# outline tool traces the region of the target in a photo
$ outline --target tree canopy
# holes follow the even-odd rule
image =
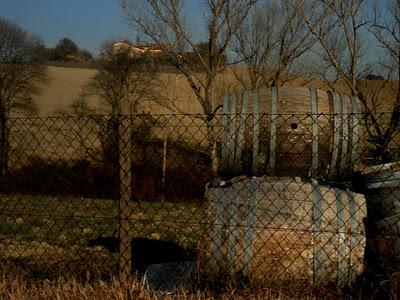
[[[43,64],[45,47],[40,38],[27,32],[16,24],[0,17],[0,114],[8,115],[11,110],[18,109],[33,109],[32,95],[36,94],[40,91],[40,87],[47,77],[46,68]]]
[[[88,50],[84,49],[80,49],[76,43],[69,38],[65,37],[58,41],[54,48],[47,49],[47,60],[52,61],[57,61],[66,62],[70,61],[77,62],[84,62],[91,61],[93,58],[92,54]]]

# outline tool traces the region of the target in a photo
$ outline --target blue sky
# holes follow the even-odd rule
[[[67,37],[71,39],[81,48],[86,49],[96,55],[98,54],[101,43],[108,38],[128,38],[134,41],[135,35],[133,29],[129,27],[122,11],[115,0],[0,0],[0,16],[15,22],[28,31],[40,35],[48,47],[52,47],[62,38]],[[199,0],[190,0],[189,4],[192,8],[198,6]]]

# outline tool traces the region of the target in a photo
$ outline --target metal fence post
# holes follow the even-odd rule
[[[119,258],[120,272],[119,274],[120,280],[125,281],[130,277],[131,271],[131,234],[130,213],[129,202],[131,201],[132,187],[131,162],[131,124],[130,117],[124,111],[123,114],[119,115],[119,160],[120,196],[118,208],[119,218],[120,255]]]

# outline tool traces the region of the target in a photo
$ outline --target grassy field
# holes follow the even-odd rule
[[[82,91],[82,89],[96,73],[96,69],[74,68],[70,67],[48,66],[49,74],[51,79],[50,83],[43,87],[42,93],[34,98],[38,106],[38,112],[39,116],[47,116],[51,115],[56,111],[63,110],[77,98]],[[194,94],[186,80],[182,74],[170,73],[162,73],[160,76],[164,87],[162,91],[163,95],[171,101],[173,101],[180,112],[191,113],[202,113],[202,110],[195,98]],[[215,94],[217,98],[221,98],[228,90],[241,87],[235,77],[234,72],[243,72],[243,70],[237,69],[235,71],[231,68],[226,70],[217,80],[217,85],[218,89]],[[388,100],[378,107],[378,111],[385,111],[390,110],[394,97],[393,90],[397,82],[392,82],[387,85],[382,95]],[[325,89],[330,89],[329,85],[323,81],[311,81],[295,80],[288,83],[289,86],[304,86]],[[149,111],[156,114],[171,112],[170,110],[158,106],[153,103],[144,103],[140,109],[147,112]],[[378,81],[363,81],[361,85],[370,95],[381,82]],[[338,93],[350,93],[343,82],[338,81],[335,85]],[[88,97],[89,105],[95,108],[99,108],[100,100],[94,96]]]
[[[158,299],[173,300],[207,300],[216,299],[225,300],[270,299],[318,299],[318,295],[313,294],[313,290],[307,289],[288,290],[283,287],[281,289],[265,288],[252,289],[248,288],[241,289],[235,288],[230,288],[219,291],[204,290],[182,291],[163,293],[146,289],[143,283],[137,279],[133,279],[127,282],[122,282],[116,279],[105,282],[101,281],[91,284],[84,284],[73,278],[66,280],[48,281],[31,283],[20,279],[11,278],[0,274],[0,298],[10,300],[35,300],[54,299],[65,300],[96,299],[131,300],[135,299],[142,300]],[[324,299],[335,299],[337,295],[331,294],[323,293]]]
[[[45,116],[53,115],[55,112],[65,110],[80,94],[85,86],[96,73],[96,69],[74,68],[70,68],[54,66],[48,66],[50,83],[44,86],[40,95],[36,96],[34,99],[38,107],[38,116]],[[176,74],[160,74],[161,78],[165,86],[164,92],[166,96],[176,102],[181,112],[198,113],[202,111],[194,98],[193,93],[182,75]],[[170,111],[158,106],[156,106],[151,103],[146,103],[140,108],[144,111],[151,111],[154,113],[165,113]],[[100,101],[98,97],[91,95],[88,99],[89,104],[94,108],[100,109]]]
[[[75,98],[79,96],[83,86],[88,83],[90,79],[97,71],[93,69],[71,68],[49,66],[48,68],[50,80],[51,80],[48,84],[44,86],[40,95],[35,97],[34,99],[38,107],[38,112],[39,116],[45,116],[52,115],[54,111],[64,109],[68,105],[72,103]],[[93,98],[91,103],[94,104],[97,100]]]
[[[2,215],[0,222],[0,255],[3,266],[9,272],[22,269],[26,276],[52,277],[57,276],[61,268],[65,274],[71,273],[79,276],[89,270],[104,274],[115,269],[117,257],[109,254],[103,247],[87,247],[88,240],[101,236],[116,236],[118,227],[118,214],[116,202],[112,200],[18,195],[0,195],[0,211]],[[141,237],[174,241],[185,247],[196,247],[201,233],[201,224],[202,216],[200,208],[191,204],[132,202],[130,209],[130,218],[132,226],[132,238]]]
[[[334,290],[322,288],[317,290],[303,283],[288,282],[272,286],[255,287],[225,286],[223,290],[207,290],[202,287],[195,290],[164,293],[148,290],[141,280],[134,278],[127,282],[122,282],[115,278],[118,254],[111,254],[102,247],[87,247],[88,240],[102,235],[109,236],[114,234],[118,227],[118,210],[115,200],[21,195],[3,195],[0,198],[0,299],[185,299],[339,299]],[[202,222],[206,219],[198,205],[190,204],[159,202],[130,202],[130,219],[133,227],[132,236],[175,241],[186,247],[197,247],[202,233]]]

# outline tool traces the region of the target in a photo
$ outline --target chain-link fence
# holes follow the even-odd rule
[[[396,130],[383,151],[391,155],[392,164],[383,163],[379,154],[382,148],[372,137],[373,132],[362,114],[230,114],[208,117],[203,115],[159,115],[16,118],[9,119],[2,135],[0,197],[0,257],[2,272],[14,272],[36,278],[51,278],[70,274],[83,278],[135,273],[148,276],[149,282],[163,273],[174,282],[241,283],[271,285],[306,284],[311,286],[362,287],[364,293],[399,293],[400,163],[400,132]],[[382,114],[379,120],[383,129],[390,114]]]

